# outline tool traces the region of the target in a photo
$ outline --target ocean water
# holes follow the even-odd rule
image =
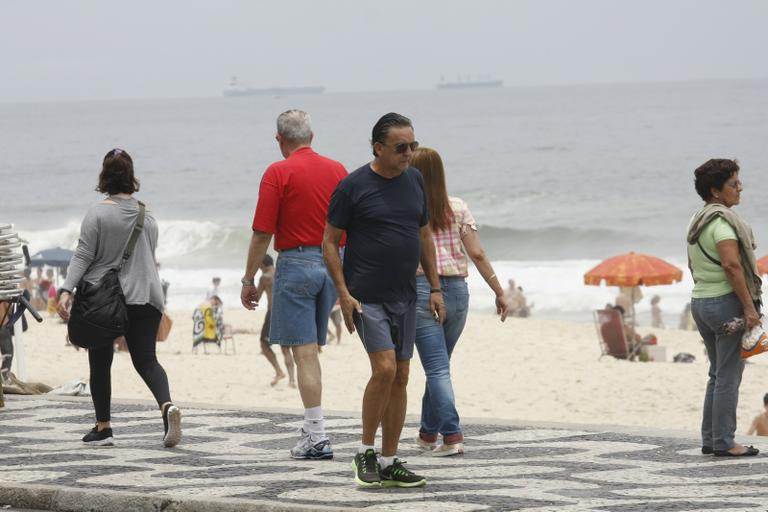
[[[590,321],[590,311],[614,299],[616,289],[582,285],[582,274],[606,257],[632,250],[656,255],[685,268],[685,224],[701,202],[693,189],[693,169],[711,157],[739,158],[745,190],[739,212],[752,223],[758,242],[768,239],[768,182],[768,153],[764,150],[768,126],[768,80],[755,80],[446,91],[439,90],[365,93],[329,93],[313,96],[176,99],[11,104],[0,102],[0,222],[13,222],[35,251],[53,246],[75,247],[82,213],[100,196],[93,191],[103,153],[116,146],[132,154],[142,186],[138,196],[149,205],[161,225],[158,253],[163,277],[171,282],[169,307],[190,307],[201,300],[213,274],[223,277],[224,303],[236,305],[260,178],[267,165],[281,157],[274,139],[274,120],[281,111],[298,107],[312,114],[317,151],[341,161],[351,171],[370,160],[369,133],[378,116],[393,110],[412,117],[419,143],[437,149],[444,158],[450,194],[465,198],[479,223],[481,239],[501,279],[514,278],[524,289],[537,315]],[[688,277],[680,284],[643,290],[647,298],[638,305],[641,319],[647,318],[649,296],[660,294],[668,325],[675,325],[693,285]],[[493,296],[475,272],[470,277],[473,309],[491,310]]]

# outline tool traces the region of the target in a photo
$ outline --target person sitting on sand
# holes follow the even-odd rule
[[[286,374],[281,369],[269,342],[269,338],[272,300],[272,291],[274,279],[274,264],[271,256],[265,255],[262,262],[261,268],[262,274],[259,281],[255,300],[259,301],[262,295],[266,293],[268,306],[260,336],[261,352],[267,359],[275,370],[275,376],[269,385],[274,386],[281,380],[285,378]],[[290,347],[286,346],[280,346],[282,351],[289,380],[289,387],[295,388],[295,366]]]
[[[529,304],[527,303],[527,299],[521,286],[517,286],[518,296],[518,304],[516,308],[511,312],[511,316],[519,318],[526,318],[530,316],[533,303]]]
[[[631,353],[637,353],[637,358],[641,361],[647,361],[648,357],[646,349],[644,347],[656,336],[652,335],[648,335],[643,338],[635,329],[630,317],[626,313],[623,307],[619,305],[616,305],[612,307],[619,312],[621,316],[625,335],[628,347]]]
[[[534,304],[528,305],[527,300],[523,292],[523,288],[516,285],[516,282],[512,278],[507,281],[509,286],[504,295],[505,302],[508,306],[508,316],[520,318],[525,318],[530,316],[530,311]]]
[[[752,423],[746,435],[768,436],[768,393],[766,393],[763,399],[764,407],[764,411],[753,419]]]
[[[520,292],[513,279],[508,279],[508,288],[505,292],[504,298],[511,316],[513,316],[512,312],[517,310],[520,306],[521,302],[521,296]]]

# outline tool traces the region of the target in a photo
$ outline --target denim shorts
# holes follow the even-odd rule
[[[337,293],[325,266],[320,247],[301,247],[293,249],[281,251],[277,259],[273,290],[271,322],[269,334],[269,343],[283,346],[313,344],[325,345],[330,312],[337,298]]]
[[[368,354],[390,350],[395,350],[396,361],[410,360],[413,356],[416,330],[416,300],[378,304],[362,303],[362,314],[353,313],[355,327]]]

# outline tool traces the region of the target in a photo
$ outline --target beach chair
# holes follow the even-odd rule
[[[639,345],[634,347],[627,340],[624,329],[623,322],[620,312],[614,309],[603,309],[594,311],[594,319],[601,350],[600,360],[603,356],[609,355],[615,358],[620,359],[634,360],[641,348]]]
[[[231,341],[232,347],[232,353],[236,355],[236,346],[232,328],[231,324],[224,324],[223,328],[222,339],[222,343],[224,346],[224,354],[228,354],[228,345]]]

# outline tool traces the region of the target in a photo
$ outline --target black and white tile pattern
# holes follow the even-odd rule
[[[357,489],[353,483],[350,462],[359,442],[360,428],[358,418],[333,417],[326,419],[336,455],[333,461],[293,461],[287,452],[295,442],[301,418],[292,414],[257,411],[183,408],[183,442],[173,450],[161,447],[162,423],[156,410],[149,405],[114,404],[112,417],[117,446],[104,448],[84,447],[79,438],[91,428],[93,414],[90,402],[10,397],[0,415],[0,484],[32,484],[67,488],[128,491],[177,497],[229,498],[299,504],[393,511],[504,511],[511,510],[540,511],[706,511],[768,510],[768,457],[723,460],[701,455],[696,440],[635,436],[619,433],[474,424],[465,424],[467,454],[458,457],[433,458],[420,454],[411,438],[404,437],[400,455],[409,461],[411,469],[428,477],[428,486],[420,489]],[[404,432],[413,436],[417,426],[409,423]]]

